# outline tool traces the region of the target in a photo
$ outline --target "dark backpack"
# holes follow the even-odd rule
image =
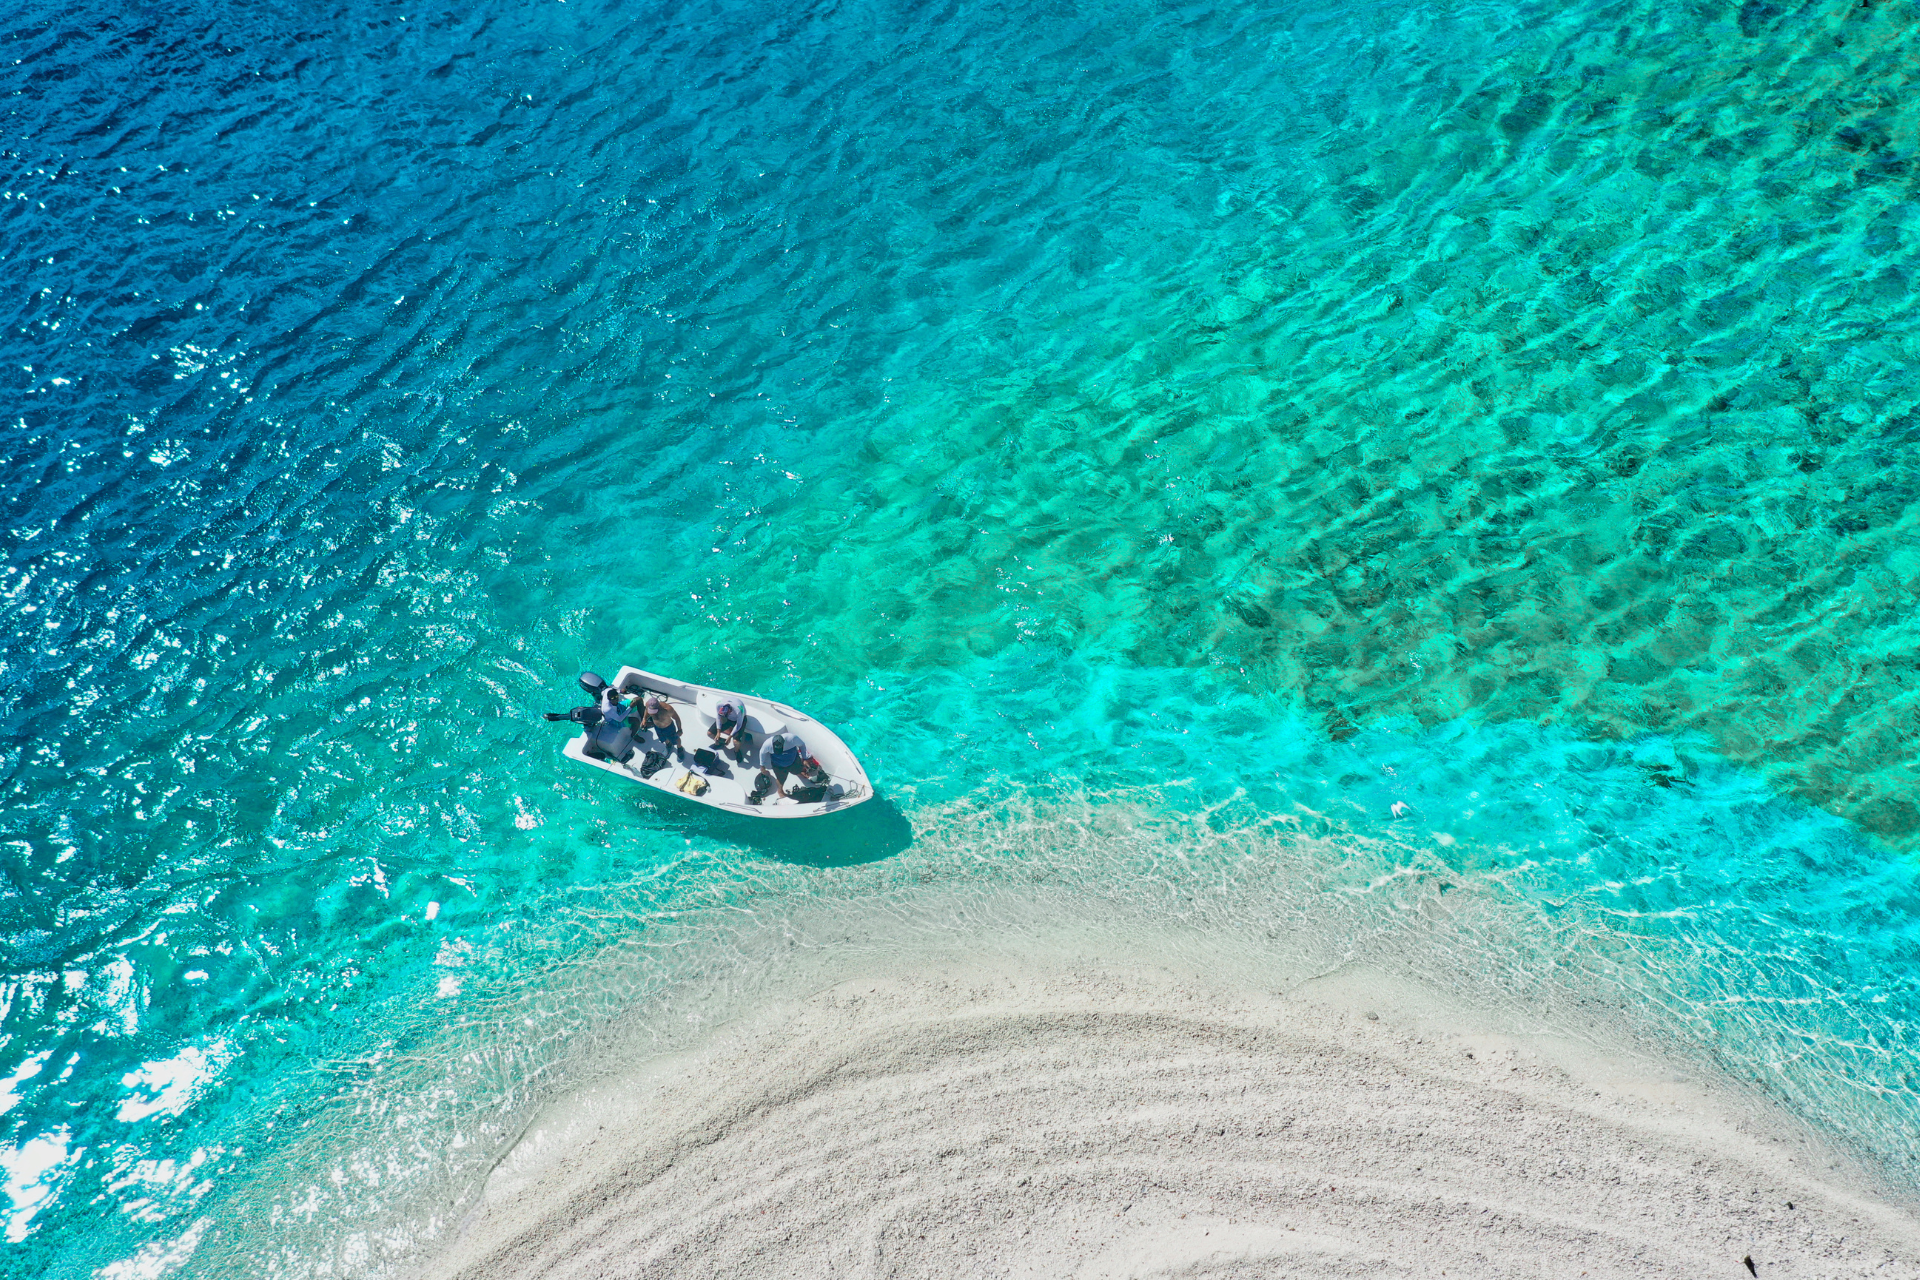
[[[656,751],[648,751],[643,760],[638,773],[641,777],[646,778],[657,772],[667,764],[667,756],[664,752]]]

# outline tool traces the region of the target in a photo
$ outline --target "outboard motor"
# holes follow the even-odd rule
[[[586,739],[582,749],[588,758],[626,763],[635,753],[635,730],[620,705],[609,700],[610,689],[606,681],[596,673],[583,671],[578,680],[580,687],[594,701],[592,706],[575,708],[566,713],[548,712],[545,718],[550,721],[570,721],[584,728]]]
[[[606,717],[609,706],[606,695],[610,690],[606,681],[594,672],[583,672],[578,679],[579,685],[592,701],[592,705],[585,707],[577,707],[566,713],[548,712],[544,717],[551,722],[571,721],[589,730],[589,741],[587,749],[591,755],[593,748],[593,731]]]

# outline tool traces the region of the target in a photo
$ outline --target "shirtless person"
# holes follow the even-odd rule
[[[672,751],[676,759],[684,759],[685,754],[681,744],[683,728],[677,711],[658,694],[650,693],[645,696],[643,723]]]

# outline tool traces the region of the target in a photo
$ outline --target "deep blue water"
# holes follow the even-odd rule
[[[608,1044],[647,1040],[662,994],[779,965],[753,942],[825,910],[948,937],[993,924],[914,916],[917,892],[1053,894],[1272,941],[1275,977],[1360,958],[1550,1022],[1595,1007],[1763,1088],[1910,1187],[1915,1177],[1920,655],[1915,270],[1920,152],[1912,4],[1044,5],[57,6],[29,1],[5,19],[0,627],[0,1207],[5,1275],[375,1274],[429,1249],[522,1123]],[[540,710],[569,706],[574,673],[628,662],[791,700],[838,725],[885,793],[852,824],[768,834],[663,809],[564,763]]]

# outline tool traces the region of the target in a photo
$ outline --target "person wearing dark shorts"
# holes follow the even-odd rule
[[[682,725],[676,710],[658,694],[648,694],[645,699],[644,710],[644,722],[678,760],[685,755],[681,745]]]
[[[801,772],[801,763],[806,757],[806,749],[803,740],[793,733],[775,733],[768,743],[768,763],[774,772],[776,789],[782,797],[792,798],[786,789],[786,781],[790,773]]]

